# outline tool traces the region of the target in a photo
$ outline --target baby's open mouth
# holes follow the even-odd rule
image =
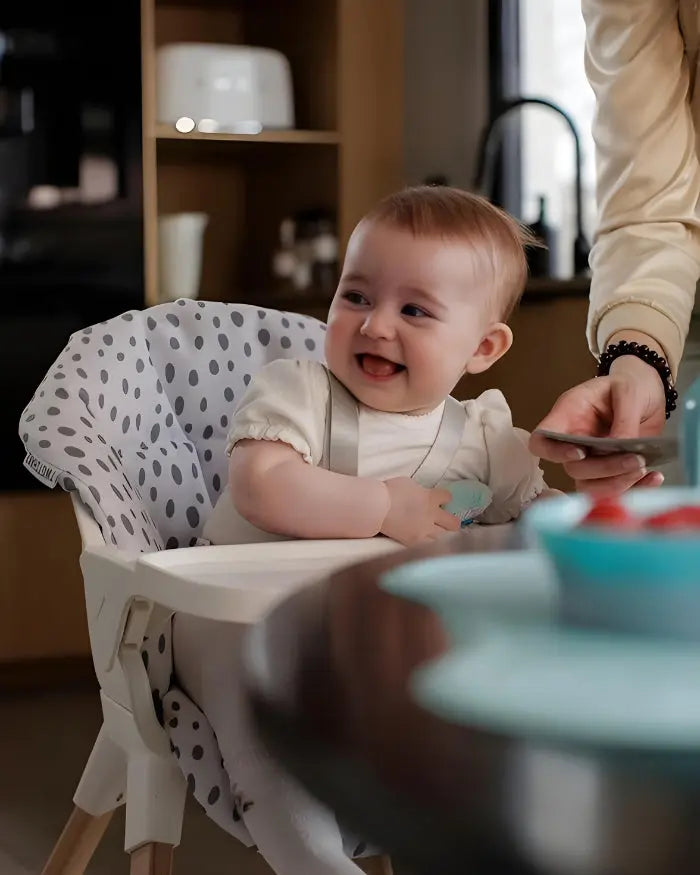
[[[388,377],[405,370],[405,366],[380,356],[368,354],[360,354],[356,356],[359,365],[364,372],[373,377]]]

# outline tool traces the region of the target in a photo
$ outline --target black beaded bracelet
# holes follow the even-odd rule
[[[596,376],[605,376],[609,374],[612,363],[618,358],[625,355],[633,355],[641,359],[655,369],[662,380],[665,396],[665,406],[666,420],[677,407],[678,393],[671,383],[671,370],[665,358],[660,355],[646,345],[622,340],[617,343],[609,345],[600,357]]]

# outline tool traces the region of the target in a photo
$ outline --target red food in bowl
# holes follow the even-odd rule
[[[596,501],[581,522],[580,526],[593,526],[628,531],[641,529],[655,531],[677,532],[700,531],[700,506],[694,505],[681,506],[649,516],[636,515],[630,512],[618,498],[609,497]]]
[[[606,498],[597,500],[581,522],[584,527],[593,525],[621,529],[638,529],[641,525],[641,521],[621,504],[617,498]]]
[[[700,506],[682,506],[671,510],[648,517],[644,521],[645,528],[657,530],[677,531],[680,530],[693,530],[700,531]]]

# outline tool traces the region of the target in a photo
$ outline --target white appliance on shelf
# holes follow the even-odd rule
[[[175,43],[162,46],[157,53],[156,77],[157,93],[157,119],[159,123],[171,124],[178,130],[186,133],[196,129],[201,132],[258,133],[264,128],[287,129],[294,127],[294,112],[291,73],[288,59],[281,53],[272,49],[238,45],[195,43]]]

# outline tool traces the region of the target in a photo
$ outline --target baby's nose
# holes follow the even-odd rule
[[[363,324],[361,331],[364,335],[374,339],[385,339],[392,338],[395,334],[395,321],[392,315],[385,311],[375,310],[368,315]]]

